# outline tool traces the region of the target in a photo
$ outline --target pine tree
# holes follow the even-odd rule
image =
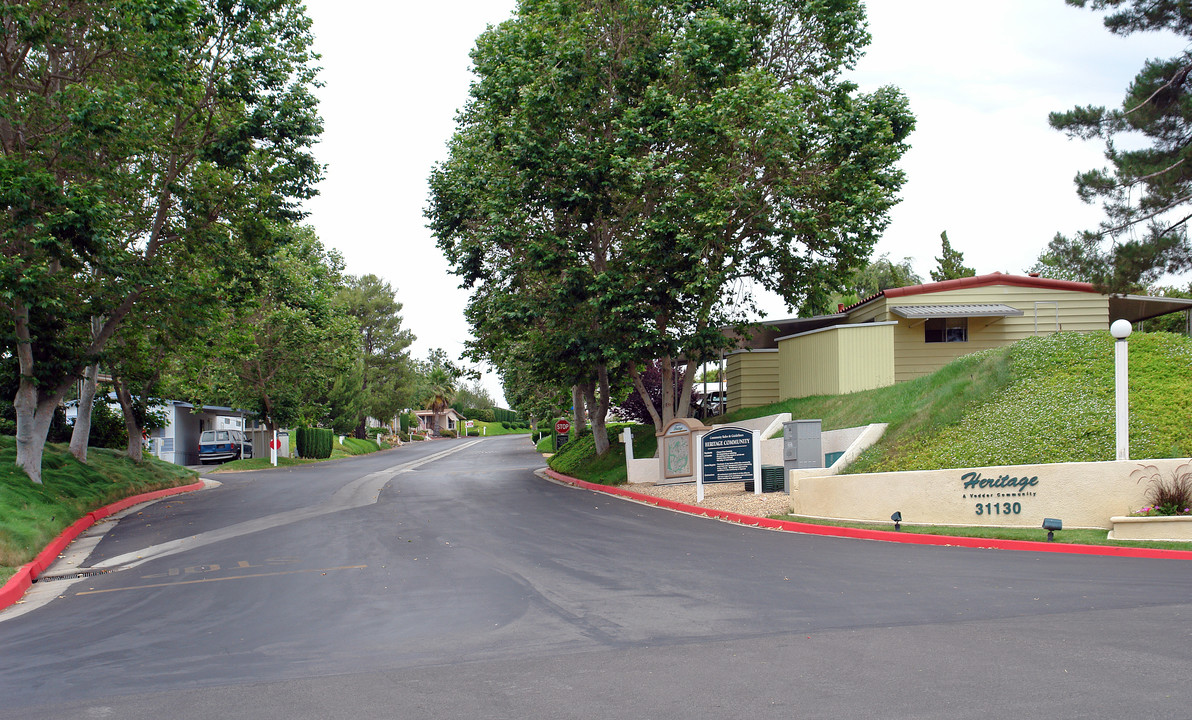
[[[939,269],[931,271],[930,275],[933,281],[938,282],[966,277],[971,277],[975,275],[975,270],[963,264],[963,254],[953,249],[948,239],[946,231],[941,232],[942,252],[941,256],[935,258]]]

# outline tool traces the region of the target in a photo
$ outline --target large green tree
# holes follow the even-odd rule
[[[793,306],[843,278],[869,255],[903,179],[895,167],[913,123],[902,94],[888,87],[866,95],[841,78],[869,42],[858,0],[800,3],[771,0],[625,0],[523,0],[514,18],[482,36],[473,54],[477,77],[447,159],[432,174],[431,226],[465,286],[476,287],[467,310],[478,340],[473,348],[499,367],[511,337],[538,357],[542,381],[578,387],[588,404],[599,451],[608,449],[602,422],[620,377],[639,377],[638,368],[661,358],[668,390],[660,423],[686,410],[694,366],[726,346],[721,326],[746,324],[753,313],[753,284],[779,293]],[[687,364],[687,381],[678,394],[668,388],[677,364]]]
[[[215,259],[232,275],[243,256],[265,254],[280,238],[271,229],[298,216],[297,201],[309,196],[320,171],[307,150],[320,129],[311,88],[315,80],[308,19],[297,0],[31,0],[0,6],[0,205],[3,252],[0,258],[0,304],[5,324],[6,349],[17,362],[20,379],[14,402],[17,419],[17,462],[35,482],[40,481],[40,460],[52,412],[86,365],[95,364],[118,329],[155,288],[173,282],[172,269],[196,252]]]
[[[407,349],[415,338],[410,331],[402,329],[401,303],[397,302],[395,289],[375,275],[367,274],[359,277],[349,277],[339,295],[338,302],[348,314],[356,318],[359,326],[362,355],[362,366],[359,378],[363,397],[362,407],[354,428],[357,437],[364,438],[366,434],[366,416],[381,419],[390,419],[406,405],[401,386],[409,381],[411,372]]]
[[[1106,217],[1098,229],[1080,232],[1072,238],[1057,234],[1044,253],[1056,266],[1077,277],[1089,279],[1105,291],[1136,292],[1167,274],[1192,270],[1192,250],[1187,237],[1187,222],[1192,216],[1192,161],[1192,51],[1186,50],[1174,57],[1148,60],[1128,88],[1121,108],[1087,106],[1049,115],[1052,127],[1078,139],[1103,139],[1108,167],[1079,173],[1075,180],[1079,196],[1088,203],[1101,201]],[[1069,5],[1107,12],[1103,25],[1115,35],[1165,31],[1192,39],[1192,6],[1182,0],[1066,0]]]
[[[286,230],[287,239],[246,282],[246,288],[230,288],[231,294],[243,296],[227,304],[223,318],[197,341],[198,347],[182,354],[183,362],[173,388],[197,404],[223,404],[254,411],[271,431],[299,421],[314,422],[326,417],[329,392],[336,380],[353,373],[362,356],[357,321],[335,300],[343,287],[341,256],[325,249],[311,228],[297,225]]]

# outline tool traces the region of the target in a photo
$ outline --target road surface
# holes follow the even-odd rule
[[[525,436],[412,444],[386,453],[283,470],[216,475],[221,487],[160,501],[120,521],[94,549],[87,566],[119,570],[62,585],[54,601],[22,615],[0,614],[0,718],[859,718],[1116,717],[1187,718],[1192,697],[1192,563],[905,545],[767,531],[689,516],[545,481],[533,473],[544,465]]]

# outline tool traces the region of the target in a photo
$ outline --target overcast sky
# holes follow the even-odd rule
[[[1047,127],[1047,113],[1085,104],[1118,105],[1145,58],[1170,56],[1184,46],[1177,38],[1151,35],[1121,38],[1108,34],[1097,13],[1067,6],[1062,0],[869,0],[871,47],[852,76],[865,91],[892,84],[906,93],[918,122],[902,166],[907,175],[901,201],[876,252],[898,260],[909,256],[925,280],[939,253],[941,230],[977,272],[1024,273],[1054,234],[1096,226],[1100,211],[1078,201],[1071,182],[1077,171],[1103,166],[1100,144],[1070,140]],[[315,154],[328,168],[318,197],[309,203],[310,219],[325,245],[343,253],[349,274],[374,273],[396,287],[405,325],[419,338],[412,349],[419,358],[437,346],[458,357],[470,333],[461,313],[467,298],[426,228],[427,178],[434,162],[442,160],[471,79],[468,54],[481,31],[510,17],[516,0],[441,0],[431,3],[355,0],[307,0],[322,66],[321,112],[326,127]],[[777,298],[762,303],[771,318],[790,315]],[[501,389],[491,374],[484,383],[497,396]]]

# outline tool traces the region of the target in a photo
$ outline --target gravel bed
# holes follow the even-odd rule
[[[709,484],[704,486],[704,502],[696,502],[696,488],[694,484],[670,484],[658,485],[650,483],[624,485],[620,487],[638,493],[696,506],[760,517],[790,513],[790,497],[783,492],[756,494],[744,492],[742,483]]]

